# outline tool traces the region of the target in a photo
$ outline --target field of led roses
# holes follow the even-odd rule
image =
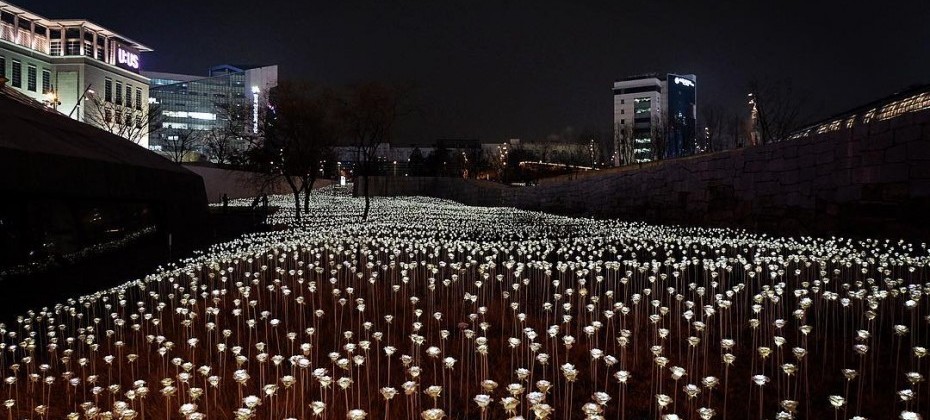
[[[930,346],[927,252],[925,245],[882,240],[779,238],[740,231],[651,225],[618,221],[570,218],[506,208],[478,208],[427,198],[374,198],[370,220],[360,222],[363,200],[325,192],[313,195],[308,219],[299,224],[290,217],[290,197],[273,197],[279,229],[220,244],[143,279],[32,311],[3,325],[1,398],[9,419],[204,419],[508,419],[576,419],[919,418],[930,406],[930,386],[924,383],[930,363],[922,360]]]

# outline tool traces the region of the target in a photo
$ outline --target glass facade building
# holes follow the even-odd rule
[[[150,109],[161,114],[162,129],[153,137],[152,148],[156,150],[164,150],[172,139],[187,130],[202,131],[226,129],[233,118],[242,122],[243,135],[257,131],[258,117],[256,111],[266,105],[267,92],[277,85],[277,66],[254,66],[220,65],[210,69],[206,77],[171,73],[149,72],[143,74],[150,79]]]

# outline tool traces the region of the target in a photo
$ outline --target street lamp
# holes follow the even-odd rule
[[[45,94],[45,100],[44,102],[46,106],[51,108],[57,111],[57,107],[61,104],[59,95],[56,88],[53,85]]]

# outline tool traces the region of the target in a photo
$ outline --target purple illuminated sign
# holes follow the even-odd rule
[[[116,65],[119,67],[136,72],[140,71],[140,60],[138,51],[132,48],[123,45],[117,44],[116,51]]]

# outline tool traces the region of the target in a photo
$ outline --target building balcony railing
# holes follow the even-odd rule
[[[44,36],[38,35],[26,30],[18,29],[11,25],[5,23],[0,25],[0,39],[13,43],[32,50],[48,54],[49,48],[49,44],[48,39]]]
[[[16,32],[15,28],[11,25],[5,24],[0,24],[0,39],[13,43],[16,43]]]

